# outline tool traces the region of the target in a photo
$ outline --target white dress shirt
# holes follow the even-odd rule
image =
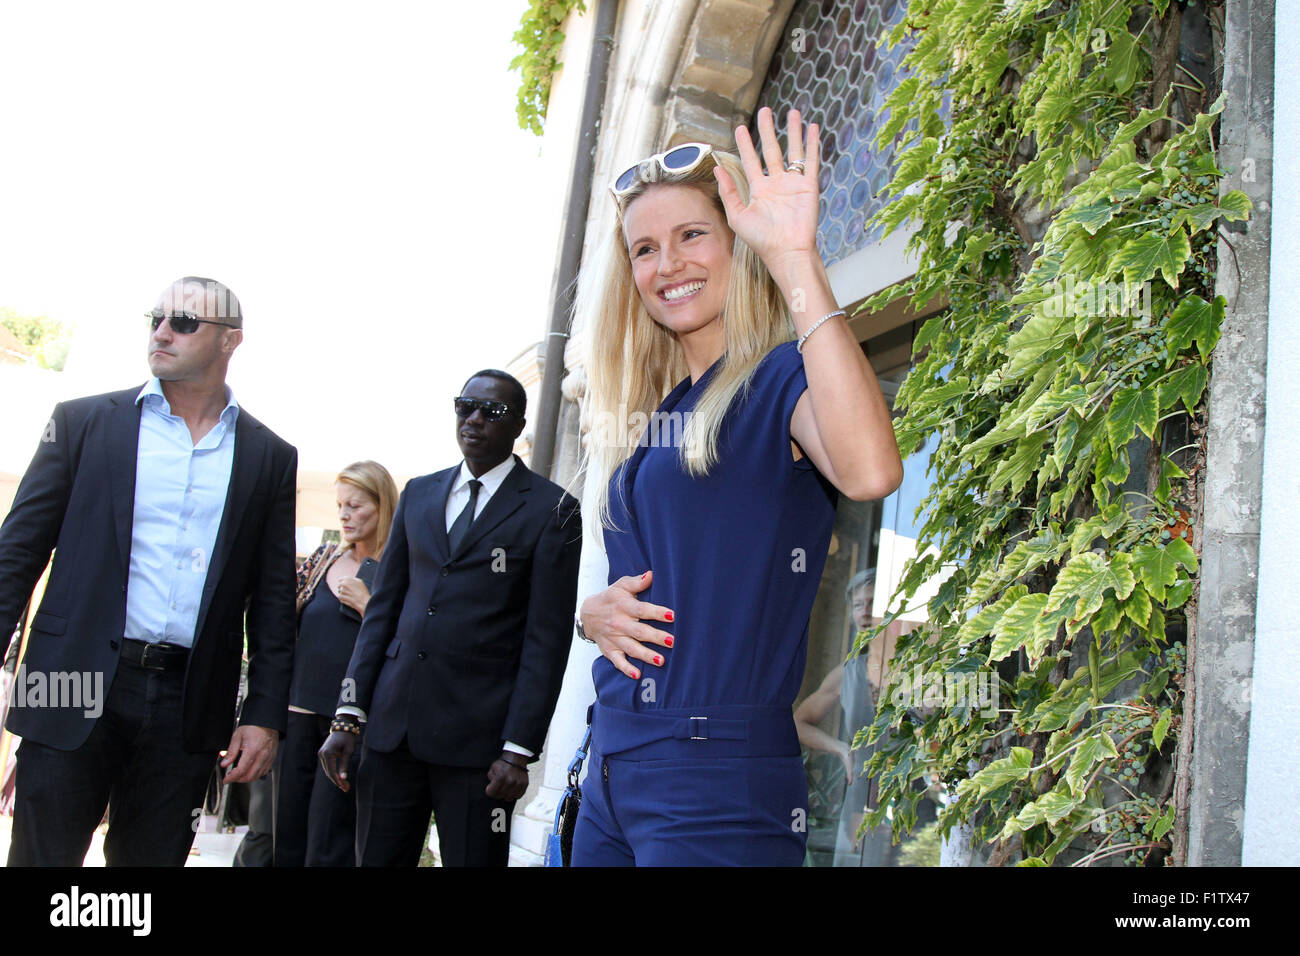
[[[446,508],[446,530],[450,530],[455,521],[469,501],[471,492],[468,483],[474,477],[466,462],[463,461],[448,498]],[[499,488],[515,465],[514,455],[511,456],[478,478],[482,486],[479,491],[474,514],[476,520],[482,513],[487,503]]]

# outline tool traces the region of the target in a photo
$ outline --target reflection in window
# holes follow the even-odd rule
[[[876,702],[892,677],[890,667],[898,637],[925,622],[925,597],[919,599],[868,644],[866,652],[846,661],[857,634],[881,622],[905,561],[916,551],[915,511],[927,488],[926,467],[931,449],[927,447],[904,461],[904,484],[891,497],[875,502],[840,501],[827,562],[811,619],[808,664],[795,716],[808,777],[809,801],[807,866],[899,866],[906,843],[894,845],[888,820],[859,838],[857,832],[866,809],[878,806],[876,781],[860,773],[864,763],[881,743],[851,750],[855,732],[874,721]],[[887,398],[891,400],[908,369],[907,364],[877,371]],[[936,799],[922,801],[914,834],[935,820],[937,805]],[[886,336],[911,338],[910,327]],[[919,780],[914,785],[923,790],[926,781]]]

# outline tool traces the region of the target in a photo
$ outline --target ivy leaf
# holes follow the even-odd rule
[[[1165,324],[1169,347],[1172,352],[1180,352],[1186,350],[1194,340],[1203,361],[1207,361],[1218,340],[1227,300],[1222,296],[1217,296],[1213,302],[1208,303],[1198,295],[1190,295],[1181,300]]]
[[[1242,190],[1233,190],[1219,198],[1218,205],[1224,218],[1229,221],[1246,220],[1253,208],[1253,204],[1247,195]]]
[[[1094,634],[1099,636],[1113,632],[1119,624],[1122,618],[1121,608],[1113,599],[1109,598],[1104,601],[1102,606],[1091,618],[1090,625]]]
[[[1092,772],[1096,763],[1108,759],[1118,758],[1119,755],[1109,734],[1104,732],[1100,732],[1095,736],[1088,738],[1073,752],[1065,777],[1066,783],[1072,793],[1080,796],[1084,784]]]
[[[1130,468],[1126,444],[1112,449],[1111,445],[1103,444],[1099,451],[1094,469],[1097,484],[1094,485],[1096,498],[1103,499],[1108,497],[1100,483],[1107,482],[1118,486],[1126,482]]]
[[[1119,447],[1127,444],[1132,439],[1135,426],[1148,436],[1152,437],[1158,420],[1157,397],[1154,389],[1125,388],[1117,391],[1112,401],[1106,420],[1107,431],[1113,445]]]
[[[1160,411],[1169,410],[1180,398],[1188,412],[1193,412],[1198,404],[1207,384],[1208,374],[1204,365],[1195,362],[1174,371],[1158,388]]]
[[[969,260],[977,260],[993,243],[996,237],[990,232],[981,232],[970,235],[966,240],[964,246],[964,256]]]
[[[1031,640],[1034,634],[1034,626],[1043,613],[1048,597],[1046,593],[1035,593],[1021,596],[1003,614],[994,627],[994,638],[990,651],[988,661],[992,663],[1005,658]]]
[[[1085,204],[1077,204],[1057,218],[1057,223],[1078,222],[1091,236],[1095,236],[1098,230],[1112,219],[1120,207],[1116,204],[1103,199]]]
[[[971,784],[978,787],[980,796],[1007,784],[1019,781],[1027,777],[1031,767],[1032,754],[1029,748],[1013,747],[1010,756],[995,761],[982,769],[971,778]]]
[[[1187,223],[1191,228],[1191,233],[1195,234],[1207,228],[1223,215],[1222,210],[1212,202],[1206,202],[1184,209],[1180,209],[1171,223],[1171,229],[1182,223]]]
[[[1045,133],[1069,117],[1075,107],[1075,98],[1070,88],[1063,84],[1056,88],[1045,91],[1036,104],[1031,124]]]
[[[1161,463],[1160,478],[1154,496],[1158,501],[1167,502],[1171,493],[1173,480],[1184,480],[1190,476],[1170,458],[1164,458]]]
[[[1003,460],[989,482],[988,488],[991,493],[996,493],[1009,483],[1011,495],[1019,494],[1042,462],[1042,451],[1048,437],[1045,431],[1034,436],[1030,436],[1020,441],[1011,456]]]
[[[1191,256],[1190,242],[1185,228],[1180,225],[1167,236],[1157,232],[1149,232],[1127,242],[1119,249],[1109,264],[1109,271],[1122,270],[1126,281],[1131,283],[1140,284],[1153,278],[1158,270],[1172,288],[1177,288],[1179,277],[1187,261]]]
[[[1131,556],[1131,568],[1141,579],[1145,588],[1156,601],[1163,603],[1166,597],[1166,588],[1175,584],[1179,577],[1178,568],[1183,567],[1192,573],[1196,572],[1197,562],[1195,554],[1191,547],[1182,538],[1174,538],[1163,547],[1142,544],[1133,549]]]
[[[1112,692],[1115,687],[1141,670],[1142,664],[1148,656],[1149,652],[1145,650],[1133,651],[1122,654],[1112,663],[1104,665],[1100,670],[1100,682],[1097,689],[1097,698],[1102,699]]]
[[[999,600],[984,608],[964,622],[957,632],[957,643],[963,646],[981,638],[988,634],[992,628],[1013,603],[1028,592],[1026,585],[1017,585],[1007,590]]]
[[[1009,821],[1000,835],[1004,838],[1017,830],[1026,830],[1043,823],[1050,825],[1058,822],[1074,811],[1080,801],[1059,787],[1050,791],[1024,807],[1016,817]]]
[[[1072,553],[1081,553],[1091,549],[1093,541],[1099,536],[1108,540],[1127,522],[1128,516],[1124,508],[1115,503],[1103,509],[1102,513],[1093,515],[1085,519],[1080,519],[1073,525],[1068,538],[1069,548]]]
[[[1171,803],[1158,818],[1153,818],[1150,833],[1154,840],[1160,840],[1172,828],[1175,818],[1175,807]]]
[[[1175,609],[1183,605],[1191,595],[1193,588],[1193,582],[1189,579],[1183,579],[1168,587],[1165,596],[1165,606],[1170,609]]]
[[[1039,361],[1046,352],[1058,348],[1074,336],[1072,325],[1060,316],[1035,315],[1006,342],[1006,350],[1011,359],[1008,371],[1011,378],[1017,378],[1030,371],[1038,371]]]
[[[1113,555],[1109,563],[1095,552],[1084,552],[1073,557],[1060,572],[1044,610],[1069,609],[1071,618],[1078,619],[1089,618],[1100,608],[1107,592],[1113,592],[1117,598],[1122,600],[1130,595],[1137,582],[1129,566],[1129,555],[1122,553]]]
[[[1063,607],[1058,609],[1045,611],[1035,622],[1033,638],[1025,647],[1026,653],[1032,663],[1036,663],[1044,654],[1051,643],[1056,639],[1061,623],[1068,623],[1070,616],[1069,608]],[[1077,624],[1073,631],[1079,630]]]
[[[1112,143],[1117,147],[1123,144],[1130,144],[1138,134],[1154,123],[1166,117],[1173,90],[1171,86],[1162,103],[1157,107],[1144,109],[1130,122],[1120,127],[1112,138]]]
[[[926,137],[919,143],[905,152],[898,158],[895,177],[890,184],[891,195],[901,193],[904,188],[921,179],[931,170],[938,147],[938,140],[933,137]]]
[[[1135,37],[1124,28],[1113,31],[1110,45],[1107,51],[1106,79],[1113,84],[1117,93],[1124,94],[1132,87],[1136,77],[1138,53],[1141,48]]]
[[[1135,587],[1131,595],[1123,603],[1123,611],[1134,623],[1143,628],[1147,627],[1151,617],[1151,603],[1149,594],[1145,587]]]
[[[1128,199],[1140,197],[1143,187],[1141,180],[1152,174],[1152,170],[1146,165],[1135,162],[1131,162],[1107,176],[1105,183],[1106,194],[1113,200]],[[1132,147],[1130,143],[1127,148],[1131,151]]]
[[[1155,724],[1152,731],[1152,739],[1154,747],[1158,750],[1162,745],[1169,726],[1171,721],[1171,715],[1170,710],[1166,709],[1161,712],[1160,717]]]

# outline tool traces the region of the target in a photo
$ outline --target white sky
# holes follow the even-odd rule
[[[145,313],[172,279],[185,274],[209,275],[229,284],[244,304],[246,332],[228,378],[241,404],[298,448],[303,469],[330,471],[358,458],[376,458],[400,477],[439,469],[457,461],[450,399],[474,369],[503,365],[545,334],[560,198],[546,195],[539,139],[518,129],[514,112],[519,75],[507,69],[525,0],[454,3],[157,2],[76,3],[43,0],[0,5],[0,304],[77,324],[66,373],[56,377],[0,370],[0,395],[13,411],[0,435],[0,470],[23,471],[53,400],[130,386],[147,378]]]

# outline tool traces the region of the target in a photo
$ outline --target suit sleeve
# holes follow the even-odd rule
[[[409,583],[409,557],[405,523],[405,513],[410,494],[410,483],[399,498],[374,584],[342,688],[338,705],[369,711],[373,692],[388,645],[395,635]]]
[[[0,625],[7,641],[55,547],[68,506],[73,482],[71,445],[72,439],[64,405],[56,406],[32,461],[19,485],[11,510],[0,527]]]
[[[540,538],[533,561],[526,629],[519,668],[501,737],[537,754],[541,751],[560,691],[573,632],[579,562],[582,542],[582,524],[577,501],[567,494],[551,510],[548,523]]]
[[[246,617],[248,648],[248,694],[241,713],[240,723],[274,729],[283,734],[286,727],[296,632],[295,591],[295,527],[297,452],[291,449],[271,501],[258,550],[258,557]]]

